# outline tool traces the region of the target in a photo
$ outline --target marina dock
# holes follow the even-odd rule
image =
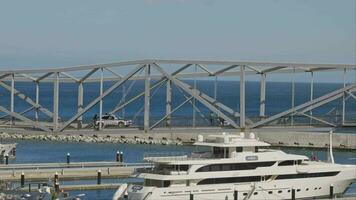
[[[117,178],[130,177],[134,173],[136,169],[141,168],[150,168],[151,166],[146,163],[132,163],[128,164],[115,162],[76,162],[71,164],[57,163],[42,163],[22,164],[18,164],[0,165],[0,180],[7,181],[11,181],[20,182],[23,174],[25,181],[41,181],[52,180],[57,173],[59,180],[75,180],[94,179],[98,178],[99,171],[101,178]]]

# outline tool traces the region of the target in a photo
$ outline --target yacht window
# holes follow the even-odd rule
[[[223,158],[224,156],[224,148],[220,147],[213,147],[213,153],[216,158]]]
[[[319,188],[315,187],[314,190],[317,190]]]
[[[257,192],[252,193],[255,195],[256,195],[259,193]]]
[[[243,148],[241,147],[236,147],[236,152],[243,152]]]
[[[282,193],[281,189],[280,191],[279,189],[278,193]]]
[[[255,152],[258,152],[258,149],[260,148],[256,147],[255,148]]]
[[[302,190],[298,189],[297,188],[297,192],[300,192]]]
[[[150,179],[145,179],[144,184],[146,186],[164,187],[169,187],[170,183],[170,181],[165,181]]]
[[[170,181],[165,180],[164,182],[163,180],[163,187],[169,187],[170,185]]]
[[[189,165],[179,165],[179,170],[182,171],[188,171],[189,167]]]
[[[243,196],[247,196],[247,193],[243,193]]]
[[[224,171],[243,170],[248,170],[255,169],[258,167],[269,167],[275,164],[275,161],[271,161],[269,162],[255,162],[237,163],[232,163],[220,164],[216,164],[208,165],[200,168],[195,172],[199,172],[218,171]]]
[[[273,194],[273,191],[269,191],[268,194]]]
[[[294,160],[285,160],[287,161],[282,161],[278,163],[278,166],[289,166],[294,165]]]
[[[291,190],[286,191],[289,193],[290,193]]]
[[[334,176],[338,174],[339,172],[335,171],[337,172],[333,171],[335,172],[327,172],[313,173],[297,174],[280,175],[276,178],[277,180],[282,179],[291,179],[306,178],[323,177],[325,177]]]
[[[261,178],[260,176],[253,176],[251,177],[240,177],[222,178],[213,178],[205,179],[197,183],[197,185],[214,184],[232,183],[250,182],[259,182]]]
[[[310,188],[306,188],[306,191],[310,190],[308,189]]]

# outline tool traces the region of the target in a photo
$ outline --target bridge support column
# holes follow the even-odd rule
[[[149,120],[150,110],[150,69],[151,71],[150,66],[149,64],[145,66],[145,88],[144,105],[144,131],[147,132],[149,131],[149,124],[150,118]]]
[[[102,114],[103,100],[103,96],[102,98],[103,94],[103,68],[100,68],[100,94],[99,109],[99,122],[98,129],[101,130],[102,128]]]
[[[264,118],[265,116],[265,107],[266,91],[266,74],[264,73],[265,74],[261,74],[260,87],[260,118]]]
[[[314,100],[313,99],[314,93],[314,74],[315,73],[311,72],[311,76],[310,89],[310,101]],[[314,115],[313,114],[312,108],[313,110],[312,106],[309,112],[310,116]],[[312,125],[313,121],[311,117],[310,120],[310,125]]]
[[[345,100],[346,102],[346,96],[345,94],[346,92],[343,93],[342,102],[342,127],[345,123],[345,116],[346,104]],[[344,68],[343,75],[343,86],[345,89],[346,85],[346,68]]]
[[[58,107],[59,101],[59,72],[57,72],[55,73],[54,82],[54,87],[53,92],[54,90],[53,97],[53,131],[56,132],[58,128],[58,113],[59,105]]]
[[[11,89],[10,104],[10,110],[13,114],[14,110],[14,97],[15,85],[14,74],[12,74],[11,77]],[[14,122],[14,117],[11,116],[11,123],[13,126]]]
[[[245,66],[240,66],[240,129],[243,131],[245,128],[245,95]]]
[[[78,99],[77,108],[77,112],[80,112],[83,108],[83,82],[79,82],[78,89]],[[81,115],[79,118],[78,116],[77,123],[77,127],[78,129],[82,128],[82,121],[83,117]]]
[[[35,98],[35,102],[38,106],[39,102],[39,82],[37,81],[35,82],[36,86],[36,91],[35,91],[36,93]],[[38,121],[39,119],[38,113],[39,109],[37,107],[35,110],[35,121]]]
[[[166,126],[169,127],[171,126],[171,119],[172,103],[172,82],[169,80],[168,79],[166,86],[166,115],[168,115],[166,121]]]
[[[293,67],[292,82],[292,90],[291,105],[292,109],[294,109],[295,105],[295,67]],[[295,125],[294,124],[294,112],[292,112],[291,115],[291,126]]]

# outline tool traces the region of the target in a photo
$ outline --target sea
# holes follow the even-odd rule
[[[169,152],[190,153],[194,151],[200,151],[202,147],[186,146],[174,146],[131,144],[106,144],[63,142],[53,142],[28,140],[0,141],[0,143],[9,142],[17,142],[17,157],[9,162],[14,163],[53,162],[65,162],[67,153],[71,154],[71,161],[113,161],[117,150],[123,151],[125,162],[134,163],[142,162],[144,153]],[[292,83],[276,82],[267,82],[266,91],[266,115],[271,116],[292,107]],[[121,103],[137,95],[144,91],[144,83],[140,81],[130,81],[115,90],[103,100],[103,113],[109,112]],[[59,114],[61,121],[67,120],[77,112],[77,98],[78,85],[71,83],[60,83]],[[216,100],[239,112],[239,81],[218,81],[216,96]],[[151,92],[151,103],[150,107],[151,125],[165,115],[166,88],[164,84]],[[248,118],[255,119],[259,117],[259,98],[260,86],[259,82],[246,82],[246,113]],[[143,127],[143,96],[115,114],[121,117],[133,120],[136,127]],[[343,102],[339,99],[317,108],[313,109],[313,115],[317,116],[326,117],[331,121],[339,122]],[[172,114],[173,126],[192,126],[193,105],[188,103]],[[52,112],[53,108],[53,83],[40,83],[40,104]],[[104,200],[111,198],[115,190],[71,191],[69,195],[73,196],[85,194],[82,199]],[[295,87],[295,106],[310,100],[310,83],[296,82]],[[342,87],[342,84],[334,83],[314,83],[314,89],[313,98],[317,98]],[[99,95],[99,83],[84,83],[84,107]],[[318,149],[288,148],[281,148],[287,152],[310,156],[313,152],[321,161],[326,158],[326,150]],[[336,163],[351,164],[356,164],[356,151],[335,151],[334,155]],[[208,126],[209,122],[202,116],[209,117],[210,111],[196,99],[195,106],[201,114],[197,114],[196,126]],[[14,87],[31,99],[35,99],[35,85],[31,83],[16,82]],[[179,105],[190,96],[179,88],[172,86],[172,108]],[[356,101],[349,97],[346,102],[346,122],[356,122]],[[209,96],[214,97],[214,81],[198,80],[195,87]],[[0,106],[10,108],[10,92],[0,87]],[[15,111],[20,113],[31,106],[16,96],[15,101]],[[91,122],[93,116],[99,112],[99,106],[96,105],[83,116],[84,122]],[[142,180],[131,178],[129,179],[105,179],[102,183],[142,182]],[[86,180],[84,181],[65,181],[60,184],[95,184],[95,180]],[[23,115],[34,120],[35,112],[31,110]],[[45,114],[39,113],[40,120],[51,121]],[[112,82],[105,82],[104,90],[115,84]],[[348,193],[356,193],[356,184],[349,189]],[[355,128],[349,128],[346,132],[356,134]],[[187,84],[194,85],[193,80],[184,80]],[[310,121],[305,119],[300,122]],[[0,112],[0,116],[6,115]]]

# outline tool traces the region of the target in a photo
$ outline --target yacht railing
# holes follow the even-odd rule
[[[144,154],[144,160],[149,161],[171,161],[192,160],[210,159],[214,159],[216,157],[210,152],[195,152],[188,154],[184,152],[166,152],[162,153],[148,153]]]

